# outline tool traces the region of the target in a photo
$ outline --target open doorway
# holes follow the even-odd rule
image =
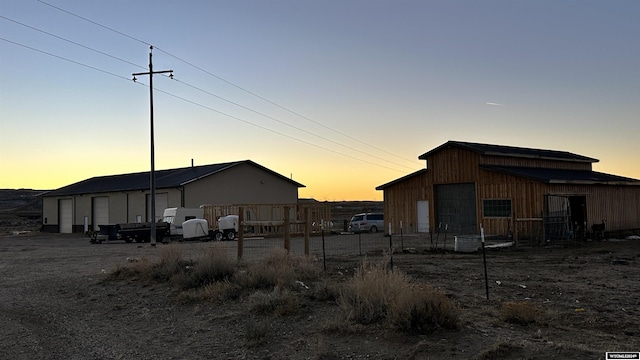
[[[568,240],[583,240],[586,236],[586,226],[587,222],[586,215],[586,196],[582,195],[547,195],[545,198],[546,208],[545,221],[545,236],[549,241]]]

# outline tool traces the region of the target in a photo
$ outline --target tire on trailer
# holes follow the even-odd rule
[[[229,230],[228,232],[227,230],[225,237],[229,240],[234,240],[236,238],[236,234],[234,230]]]

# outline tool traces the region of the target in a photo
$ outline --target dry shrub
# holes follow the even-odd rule
[[[206,285],[200,288],[188,289],[182,291],[177,297],[177,302],[185,304],[190,303],[196,303],[206,301],[217,303],[221,303],[227,300],[236,299],[240,296],[239,288],[228,281],[226,280]]]
[[[352,279],[349,280],[344,289],[339,300],[341,307],[346,311],[348,318],[362,324],[366,324],[385,320],[400,330],[409,333],[424,333],[439,327],[454,329],[458,327],[459,320],[457,307],[441,292],[427,286],[419,287],[413,285],[405,274],[397,270],[393,271],[389,268],[386,260],[376,264],[369,263],[365,260]]]
[[[130,278],[144,280],[148,281],[152,279],[153,275],[153,264],[149,260],[145,258],[136,259],[128,265],[126,266],[117,265],[113,272],[110,273],[109,279],[117,280],[130,279]]]
[[[257,292],[250,296],[250,300],[252,303],[252,312],[263,315],[268,314],[272,314],[278,316],[284,316],[297,314],[302,306],[297,296],[289,291],[274,291],[269,293]]]
[[[191,264],[183,260],[182,255],[182,249],[175,245],[169,245],[167,246],[163,246],[160,250],[159,261],[153,268],[153,279],[157,281],[164,282],[171,280],[172,277],[182,274],[186,267]]]
[[[506,322],[520,324],[524,325],[538,321],[541,314],[542,309],[527,301],[520,301],[516,302],[506,302],[501,305],[500,314],[500,319]]]
[[[330,282],[326,280],[321,280],[313,285],[311,293],[307,296],[311,299],[317,301],[337,301],[340,297],[341,289],[339,285],[333,282]]]
[[[380,321],[386,317],[390,306],[395,296],[408,288],[408,280],[405,274],[399,271],[390,271],[387,260],[376,263],[370,263],[365,259],[353,277],[346,284],[340,296],[339,301],[340,306],[346,312],[349,319],[364,324]]]
[[[458,309],[448,297],[442,292],[429,286],[423,287],[412,287],[401,293],[396,296],[388,316],[388,321],[401,331],[412,334],[424,334],[436,328],[443,328],[454,329],[458,328],[459,322]]]
[[[202,299],[217,302],[222,302],[228,300],[237,300],[240,296],[240,290],[236,285],[231,284],[229,280],[226,280],[214,283],[204,286],[202,290]]]
[[[209,250],[190,267],[188,268],[187,275],[182,286],[185,289],[202,287],[232,278],[236,271],[236,265],[235,261],[231,259],[225,251],[215,248]]]
[[[292,288],[297,280],[302,281],[308,279],[313,279],[319,277],[320,271],[319,267],[303,257],[297,257],[291,256],[284,250],[274,250],[265,261],[255,262],[249,264],[246,271],[237,274],[236,281],[243,287],[255,289],[263,289],[276,288],[281,291],[284,289]]]

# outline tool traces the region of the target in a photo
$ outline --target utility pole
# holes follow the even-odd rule
[[[135,76],[145,75],[149,75],[150,103],[150,153],[151,169],[150,174],[151,208],[151,223],[150,238],[151,246],[156,246],[156,205],[155,207],[156,199],[155,166],[154,137],[154,122],[153,99],[153,74],[170,73],[169,77],[173,79],[173,70],[153,71],[152,58],[152,54],[153,46],[150,46],[149,61],[149,72],[135,73],[132,74],[134,83],[137,80]]]

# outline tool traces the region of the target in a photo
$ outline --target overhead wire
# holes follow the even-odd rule
[[[414,164],[416,163],[401,156],[347,134],[333,128],[279,104],[243,87],[225,79],[209,71],[154,45],[155,49],[204,73],[253,96],[272,105],[324,128],[342,136],[401,160]],[[102,24],[57,6],[51,4],[43,0],[35,0],[40,3],[46,5],[63,12],[120,35],[140,43],[151,46],[151,43],[145,41]],[[408,168],[406,165],[402,167]],[[391,163],[391,161],[385,160],[386,161]],[[370,157],[372,155],[367,153]]]
[[[323,136],[291,124],[245,106],[214,94],[208,91],[182,81],[174,75],[174,80],[184,85],[226,102],[229,103],[256,114],[272,120],[289,127],[312,136],[359,153],[370,156],[379,160],[409,169],[413,168],[399,164],[393,162],[373,154],[368,153]]]
[[[288,112],[343,136],[380,151],[406,161],[411,162],[405,158],[341,132],[272,101],[260,95],[231,82],[171,53],[155,46],[155,49],[221,81]],[[280,123],[305,133],[343,147],[394,165],[410,169],[410,167],[391,161],[370,153],[363,151],[328,138],[311,132],[301,128],[252,109],[214,94],[210,92],[182,81],[177,80],[182,84],[204,93]],[[105,29],[140,43],[151,46],[151,44],[147,42],[112,28],[54,5],[42,0],[35,0],[40,3],[51,7],[57,10],[78,18]],[[68,42],[84,48],[132,65],[138,67],[142,66],[128,61],[61,37],[31,26],[0,15],[7,20]],[[41,52],[89,67],[90,66],[32,48],[33,49]],[[353,157],[356,159],[372,164],[381,166],[380,164]],[[239,120],[245,121],[228,114],[222,113],[223,114]],[[266,130],[273,131],[273,130],[250,123]],[[279,133],[282,135],[298,140],[297,138]],[[340,154],[338,151],[330,150],[332,152]],[[95,68],[103,72],[110,73],[103,70]],[[176,96],[186,101],[186,99]],[[322,148],[321,146],[313,145]]]
[[[45,34],[47,35],[72,44],[83,48],[100,54],[120,61],[128,64],[134,66],[139,67],[144,69],[146,67],[140,65],[118,57],[112,55],[96,49],[76,42],[43,30],[21,22],[4,16],[0,14],[0,18],[10,21],[14,23]]]
[[[114,76],[123,79],[130,81],[131,79],[118,74],[107,71],[90,65],[73,60],[62,56],[58,55],[42,50],[26,45],[13,41],[0,37],[0,40],[25,48],[50,56],[63,60],[94,70]]]
[[[402,172],[400,170],[386,166],[350,155],[301,139],[295,137],[269,128],[241,118],[210,107],[197,102],[161,89],[154,87],[155,91],[159,92],[191,104],[247,124],[279,135],[329,152],[356,160],[376,166],[385,168],[394,171]],[[86,64],[61,56],[23,44],[0,37],[0,40],[19,46],[81,66],[117,77],[128,81],[132,81],[132,79]],[[150,86],[139,81],[135,81],[136,84],[148,87]]]
[[[406,161],[410,161],[405,158],[376,146],[358,139],[352,136],[335,129],[301,114],[286,107],[272,101],[258,94],[231,82],[200,67],[178,57],[160,48],[156,47],[157,50],[166,54],[196,69],[225,83],[249,94],[290,113],[336,133],[340,135],[365,145],[403,160]]]

